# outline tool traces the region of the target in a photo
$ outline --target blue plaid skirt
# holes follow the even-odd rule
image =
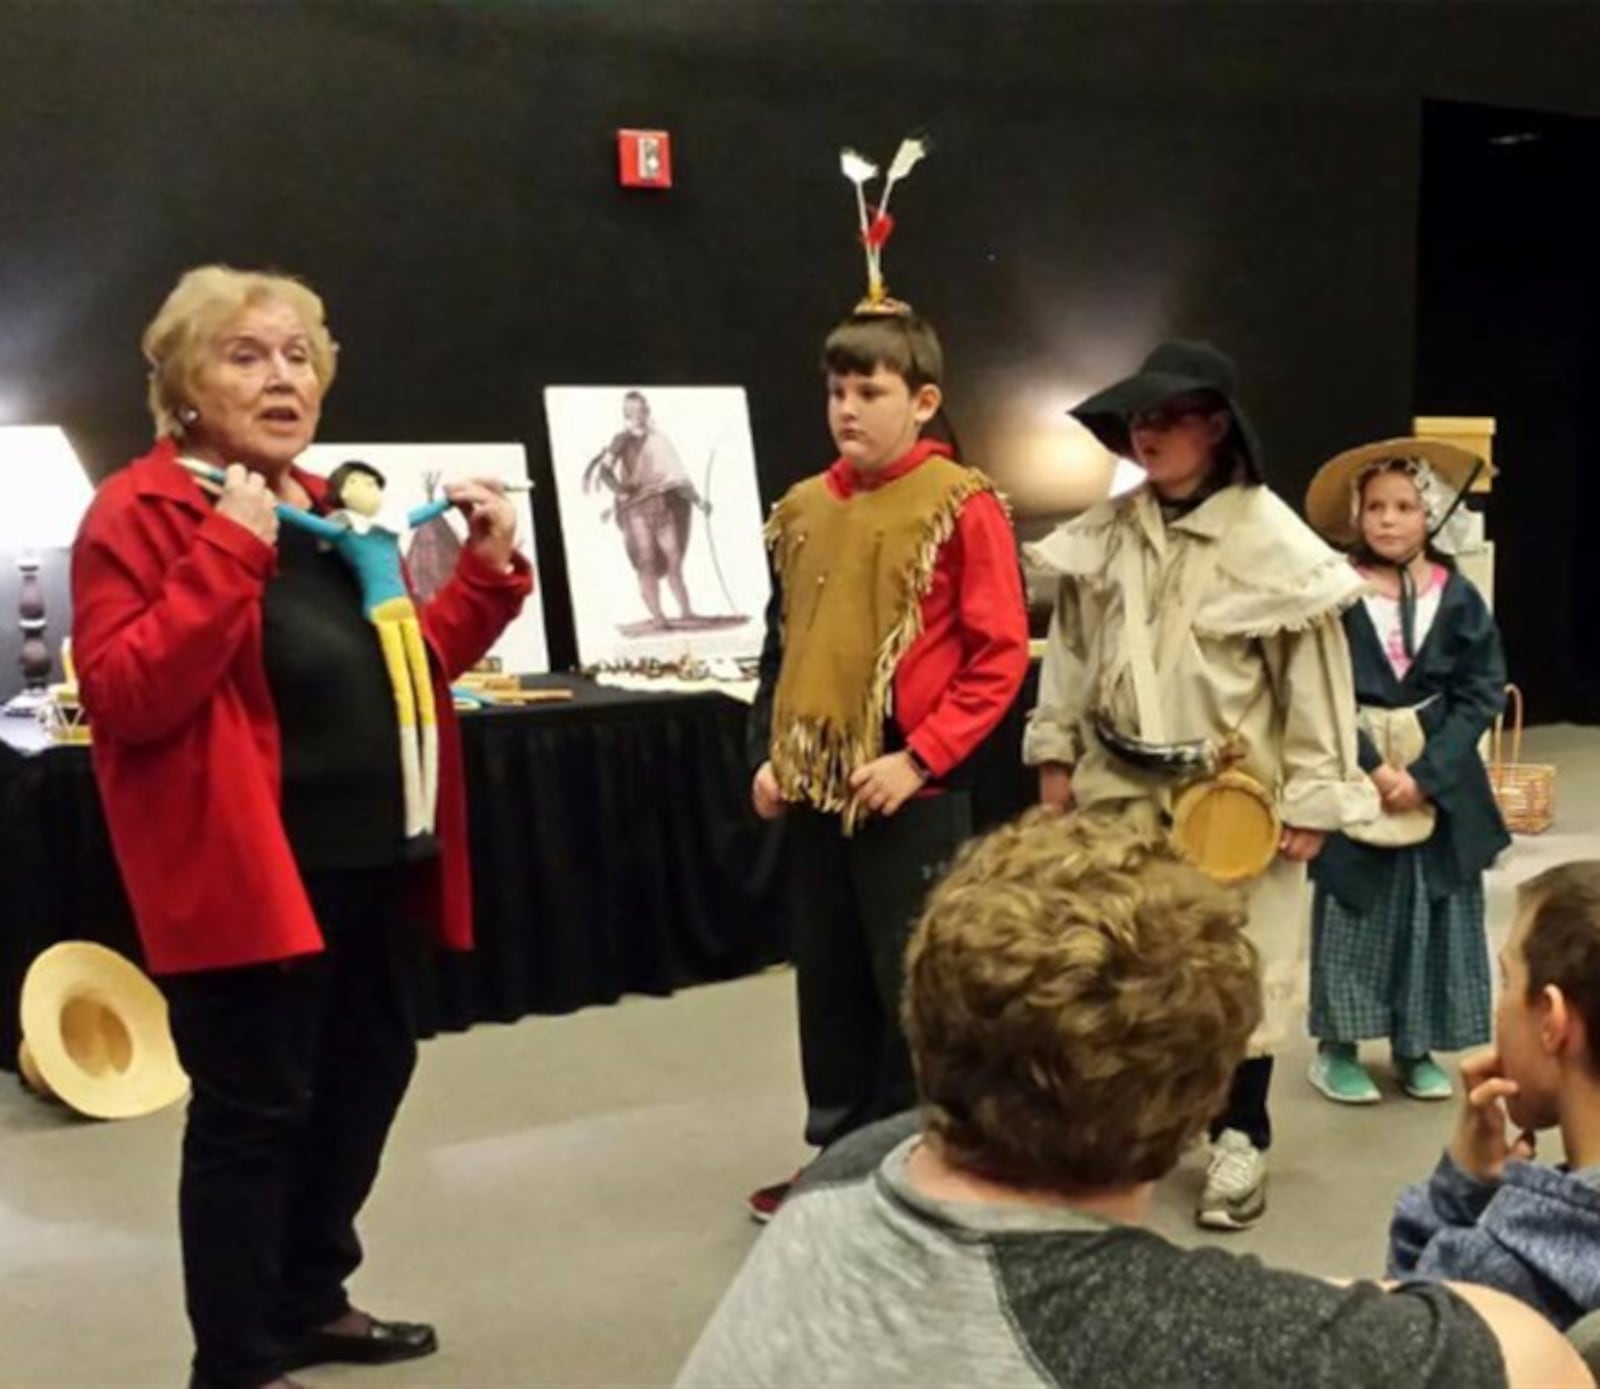
[[[1485,922],[1485,899],[1481,880],[1446,897],[1429,900],[1420,849],[1397,850],[1389,884],[1368,913],[1353,913],[1319,885],[1313,905],[1310,1032],[1321,1041],[1349,1042],[1388,1037],[1397,1056],[1415,1057],[1434,1050],[1455,1051],[1487,1043],[1491,1036],[1491,981]]]

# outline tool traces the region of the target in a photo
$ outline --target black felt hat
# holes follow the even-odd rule
[[[1190,340],[1171,340],[1160,345],[1148,356],[1137,373],[1093,395],[1069,412],[1114,454],[1132,458],[1130,416],[1182,396],[1205,392],[1220,398],[1232,416],[1247,467],[1255,480],[1262,480],[1262,451],[1256,430],[1236,399],[1237,375],[1232,359],[1208,342]]]

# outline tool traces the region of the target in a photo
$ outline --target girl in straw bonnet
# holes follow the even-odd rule
[[[1477,747],[1503,706],[1506,673],[1499,636],[1484,599],[1450,562],[1461,496],[1489,465],[1464,450],[1432,440],[1398,439],[1345,451],[1322,468],[1312,483],[1306,510],[1312,523],[1329,540],[1346,548],[1370,591],[1344,615],[1360,712],[1360,761],[1383,799],[1382,818],[1332,837],[1312,869],[1314,885],[1310,1027],[1319,1044],[1310,1074],[1314,1087],[1339,1104],[1375,1104],[1381,1093],[1357,1055],[1360,1041],[1388,1037],[1400,1085],[1423,1101],[1449,1098],[1452,1082],[1431,1055],[1486,1043],[1491,1036],[1491,996],[1482,874],[1509,841]]]

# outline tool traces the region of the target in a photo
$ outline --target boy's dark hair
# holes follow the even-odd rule
[[[823,370],[840,375],[852,374],[871,375],[880,365],[903,377],[912,392],[928,384],[942,385],[944,363],[942,347],[933,326],[916,314],[882,314],[854,313],[830,331],[822,350]]]
[[[1600,1069],[1600,956],[1600,861],[1576,861],[1551,868],[1522,886],[1519,897],[1532,908],[1533,915],[1521,945],[1528,974],[1528,995],[1531,1000],[1547,986],[1556,985],[1584,1021],[1590,1049],[1589,1063],[1592,1070]]]
[[[343,488],[346,482],[352,475],[361,474],[371,477],[382,488],[387,488],[387,481],[383,473],[371,464],[358,460],[350,460],[339,465],[327,479],[328,500],[336,507],[344,505]]]

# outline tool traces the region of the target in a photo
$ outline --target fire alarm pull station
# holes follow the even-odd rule
[[[625,188],[671,188],[672,182],[670,135],[667,131],[627,129],[618,132],[619,168],[620,182]]]

